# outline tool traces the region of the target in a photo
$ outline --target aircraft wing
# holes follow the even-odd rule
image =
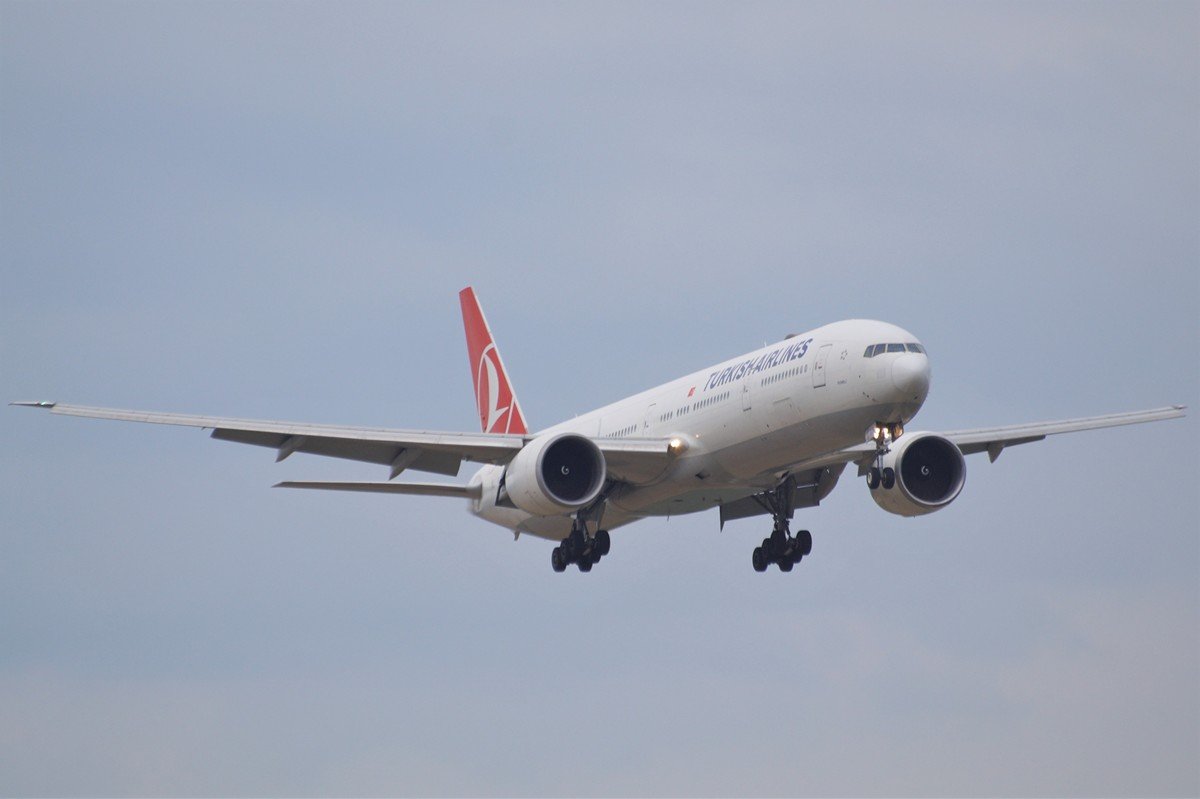
[[[994,463],[1004,448],[1041,440],[1050,435],[1121,426],[1184,417],[1186,406],[1170,406],[1164,408],[1055,421],[938,433],[957,445],[963,455],[986,451]],[[857,462],[862,473],[869,468],[876,452],[873,442],[867,442],[807,460],[791,467],[792,473],[852,462]]]
[[[1178,418],[1185,416],[1185,406],[1172,406],[1156,409],[1065,420],[971,430],[954,431],[943,435],[957,445],[964,455],[984,451],[988,452],[990,460],[994,462],[1005,447],[1042,440],[1048,435],[1106,428]]]
[[[478,499],[481,494],[479,486],[432,483],[327,482],[302,481],[283,481],[273,487],[348,491],[448,497],[469,498]]]
[[[276,449],[279,462],[297,451],[390,466],[392,479],[408,468],[440,474],[456,476],[463,461],[499,464],[508,462],[533,436],[512,434],[446,432],[339,426],[102,408],[47,402],[14,402],[13,405],[42,408],[56,414],[101,419],[182,426],[210,429],[212,438]],[[617,479],[636,481],[663,470],[671,458],[666,439],[644,438],[640,439],[593,439],[604,453],[611,474]]]

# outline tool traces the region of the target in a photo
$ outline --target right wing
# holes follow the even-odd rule
[[[1042,440],[1048,435],[1098,429],[1178,418],[1185,415],[1185,406],[1172,406],[1164,408],[1056,421],[938,433],[956,445],[964,455],[986,451],[993,463],[1005,447]],[[814,507],[833,487],[847,464],[856,462],[860,476],[865,475],[875,459],[877,450],[873,442],[868,441],[796,463],[787,469],[786,478],[791,481],[794,508]],[[721,526],[730,520],[769,513],[768,491],[720,505]]]
[[[1171,406],[1156,409],[1054,421],[937,433],[955,444],[964,455],[986,451],[993,463],[1005,447],[1043,440],[1048,435],[1107,428],[1178,418],[1185,416],[1185,406]],[[793,473],[855,462],[859,465],[860,474],[864,474],[874,459],[876,448],[871,441],[806,460],[792,467]]]
[[[1100,416],[990,428],[954,431],[943,435],[958,446],[963,455],[987,451],[993,463],[1005,447],[1042,440],[1048,435],[1107,428],[1184,417],[1186,406],[1170,406],[1149,410],[1111,414]]]

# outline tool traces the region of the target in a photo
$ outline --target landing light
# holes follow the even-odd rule
[[[686,442],[680,438],[676,437],[671,439],[668,443],[668,452],[673,455],[678,455],[686,449]]]

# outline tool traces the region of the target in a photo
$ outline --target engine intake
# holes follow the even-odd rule
[[[606,478],[606,464],[603,454],[595,443],[586,437],[569,433],[561,433],[537,438],[522,448],[509,464],[505,474],[505,488],[509,498],[515,506],[529,513],[540,516],[557,515],[584,507],[594,501],[602,489]]]
[[[949,505],[960,493],[965,483],[966,464],[961,452],[955,444],[944,437],[931,433],[908,433],[900,438],[882,459],[881,469],[885,476],[879,485],[871,490],[872,497],[880,507],[892,513],[905,516],[916,516],[933,512]]]

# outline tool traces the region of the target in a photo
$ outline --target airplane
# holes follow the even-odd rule
[[[572,564],[585,573],[611,551],[610,531],[644,518],[718,509],[719,523],[762,515],[771,517],[771,532],[751,553],[753,570],[763,573],[773,564],[786,573],[812,552],[812,533],[789,529],[795,510],[816,506],[833,490],[846,467],[853,464],[877,504],[888,513],[912,517],[942,510],[958,497],[965,484],[965,455],[986,452],[993,463],[1005,448],[1044,439],[1049,435],[1179,418],[1187,411],[1181,406],[1066,420],[948,432],[906,431],[931,389],[930,359],[924,345],[907,330],[881,321],[841,320],[724,361],[537,432],[532,433],[473,288],[467,286],[459,295],[481,433],[349,427],[100,408],[51,402],[12,402],[64,415],[210,429],[213,438],[275,449],[277,463],[299,452],[380,464],[390,470],[387,482],[281,481],[276,487],[455,497],[467,501],[470,513],[511,531],[553,541],[551,568],[560,573]],[[483,464],[466,483],[392,482],[408,469],[456,477],[463,461]]]

